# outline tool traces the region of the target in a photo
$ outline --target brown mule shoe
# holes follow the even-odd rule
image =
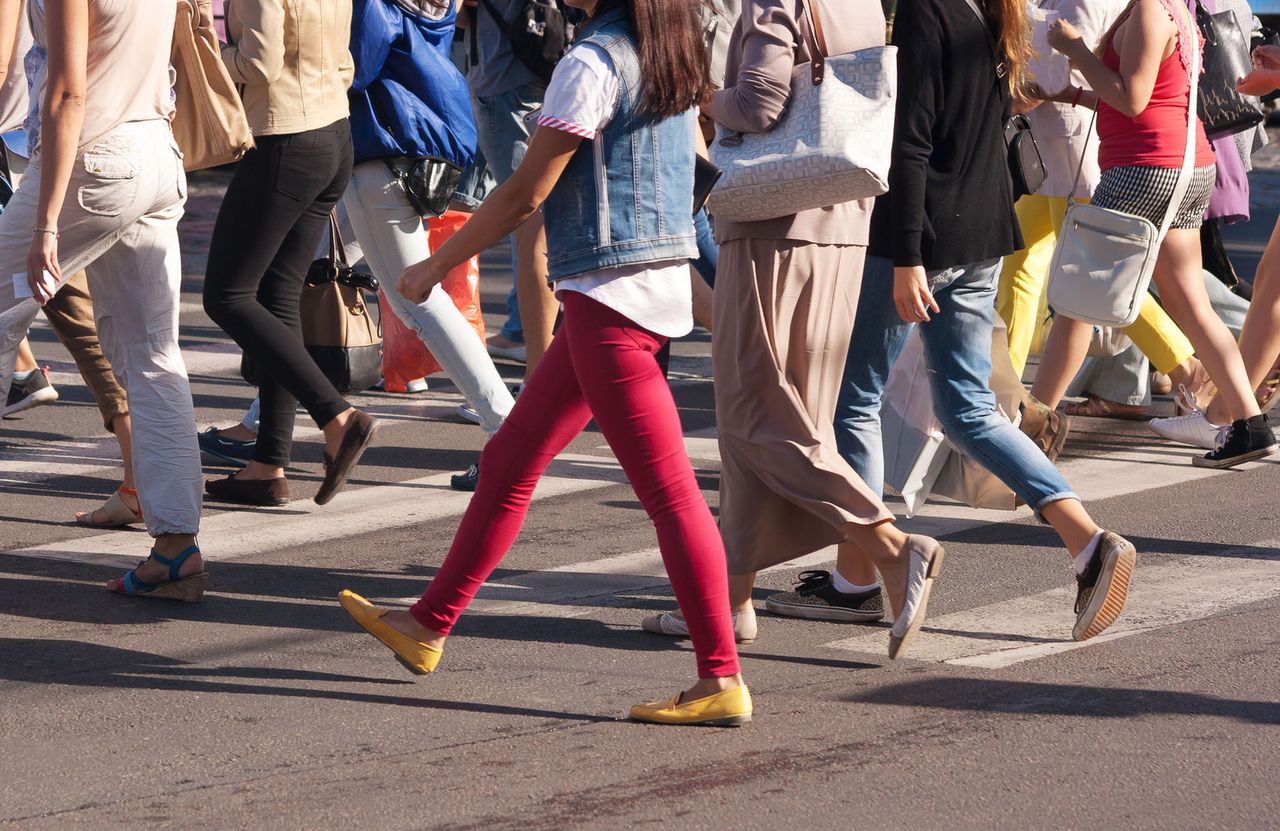
[[[1018,428],[1037,445],[1051,462],[1055,462],[1062,450],[1070,431],[1070,417],[1049,407],[1027,393],[1021,406],[1022,418]]]
[[[325,454],[324,459],[325,477],[314,499],[316,505],[323,505],[329,502],[344,485],[351,471],[358,462],[370,443],[378,425],[373,417],[362,411],[357,410],[352,416],[341,441],[336,455],[332,458]]]

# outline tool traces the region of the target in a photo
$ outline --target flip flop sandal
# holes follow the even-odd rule
[[[108,589],[112,592],[140,597],[177,600],[192,603],[201,601],[208,579],[208,573],[204,571],[182,577],[180,573],[181,566],[191,555],[199,552],[199,547],[192,545],[185,549],[172,559],[162,556],[153,548],[148,559],[167,566],[169,571],[167,581],[155,584],[146,582],[137,577],[137,568],[129,572],[122,578],[116,578],[108,583]],[[139,563],[139,567],[148,561],[144,560]]]
[[[1083,402],[1066,404],[1060,407],[1061,411],[1071,417],[1102,418],[1108,418],[1124,420],[1148,420],[1147,408],[1137,405],[1128,405],[1106,400],[1090,394]]]
[[[90,512],[76,515],[76,521],[80,526],[103,529],[124,527],[144,522],[141,510],[134,510],[122,499],[122,494],[137,497],[137,490],[121,485],[106,501],[101,507]],[[101,516],[100,520],[94,519]]]

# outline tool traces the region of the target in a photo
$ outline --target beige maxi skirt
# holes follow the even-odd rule
[[[837,451],[833,419],[857,307],[866,248],[859,245],[825,245],[783,240],[734,239],[720,246],[714,301],[713,369],[721,466],[720,523],[730,574],[748,574],[844,541],[854,526],[880,522],[894,517]]]

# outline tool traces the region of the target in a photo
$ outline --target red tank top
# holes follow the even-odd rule
[[[1183,27],[1186,14],[1176,14],[1170,9],[1171,16],[1179,26],[1178,47],[1160,65],[1149,105],[1137,116],[1131,119],[1100,100],[1098,108],[1097,128],[1100,141],[1099,160],[1101,170],[1122,166],[1148,166],[1164,168],[1181,168],[1186,145],[1186,129],[1190,87],[1187,65],[1182,57],[1185,52]],[[1212,165],[1216,159],[1201,122],[1197,118],[1195,166]],[[1109,37],[1103,56],[1103,63],[1115,72],[1119,70],[1120,58]],[[1162,0],[1166,5],[1179,0]]]

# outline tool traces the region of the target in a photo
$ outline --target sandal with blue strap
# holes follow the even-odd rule
[[[142,580],[137,576],[137,567],[123,577],[112,580],[108,585],[109,590],[118,593],[140,597],[176,600],[193,603],[201,600],[208,581],[208,572],[202,571],[182,577],[179,572],[182,566],[191,555],[199,553],[199,547],[193,544],[171,559],[161,555],[153,548],[148,559],[168,567],[168,581],[159,583],[149,583]],[[148,560],[144,560],[138,566],[145,564]]]

